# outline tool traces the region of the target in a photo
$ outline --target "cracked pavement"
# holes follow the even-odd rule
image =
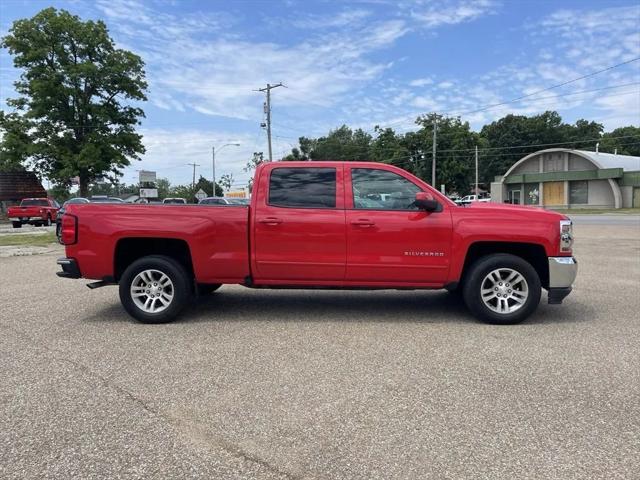
[[[177,323],[154,326],[137,324],[122,311],[115,287],[88,290],[83,282],[56,278],[55,258],[62,253],[0,259],[0,478],[128,478],[237,478],[260,479],[283,478],[369,479],[446,478],[629,478],[640,469],[640,294],[640,224],[596,225],[577,222],[576,254],[580,269],[575,289],[562,306],[541,305],[535,316],[522,325],[501,327],[477,323],[453,297],[445,292],[403,291],[353,292],[327,291],[260,291],[230,285],[193,305]]]

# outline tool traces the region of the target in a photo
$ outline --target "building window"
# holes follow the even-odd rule
[[[545,154],[544,161],[544,171],[549,172],[564,171],[564,159],[561,153],[551,153],[549,154]]]
[[[305,208],[336,208],[336,168],[274,168],[270,174],[269,205],[273,206]]]
[[[588,181],[569,181],[569,204],[588,204]]]
[[[524,185],[524,189],[525,193],[524,198],[524,203],[527,205],[539,205],[540,201],[540,192],[539,183],[529,183]]]

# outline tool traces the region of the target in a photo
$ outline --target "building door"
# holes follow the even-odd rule
[[[633,197],[632,206],[635,208],[640,208],[640,188],[634,188],[633,191]]]
[[[509,193],[509,203],[517,205],[521,204],[521,190],[510,190]]]
[[[565,203],[564,198],[564,181],[559,181],[557,182],[548,182],[544,183],[543,194],[544,201],[544,205],[562,205]]]

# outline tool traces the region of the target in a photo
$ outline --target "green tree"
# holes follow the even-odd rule
[[[625,127],[621,127],[603,135],[600,144],[600,151],[610,153],[614,153],[617,149],[617,153],[624,155],[640,156],[640,127],[634,126],[627,126]]]
[[[142,108],[124,102],[140,102],[146,100],[145,91],[147,87],[142,60],[135,54],[115,47],[103,21],[84,21],[66,11],[47,7],[32,18],[15,21],[1,44],[13,57],[14,66],[22,70],[21,78],[13,84],[19,96],[6,102],[15,112],[0,117],[0,130],[3,134],[1,151],[3,165],[25,164],[62,186],[69,185],[71,177],[79,176],[80,182],[80,195],[87,196],[90,184],[99,176],[114,180],[121,175],[120,170],[145,151],[141,137],[134,129],[144,115]]]
[[[219,182],[217,182],[225,191],[229,191],[234,183],[234,179],[232,174],[225,174],[220,177]]]
[[[156,182],[156,186],[158,190],[158,197],[159,199],[163,199],[169,197],[170,195],[171,184],[169,180],[165,178],[158,178]]]
[[[483,153],[482,181],[490,182],[496,175],[501,175],[507,171],[510,166],[526,155],[545,147],[537,146],[543,144],[567,142],[569,138],[567,129],[558,113],[553,111],[547,111],[542,114],[529,117],[510,114],[482,128],[481,135],[486,139],[491,150]]]
[[[361,129],[352,130],[344,124],[342,126],[329,132],[327,136],[314,139],[303,137],[299,138],[300,149],[296,148],[292,149],[292,153],[285,158],[285,160],[341,160],[345,161],[358,160],[369,160],[371,156],[371,148],[372,136]]]
[[[248,161],[243,170],[251,174],[247,187],[250,194],[253,188],[253,174],[256,168],[261,164],[265,162],[264,156],[263,152],[254,152],[252,158]]]

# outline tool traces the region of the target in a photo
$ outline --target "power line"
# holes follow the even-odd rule
[[[540,93],[561,87],[605,72],[640,60],[640,56],[633,59],[610,66],[600,70],[557,84],[535,91],[529,94],[523,95],[507,101],[489,105],[470,111],[463,112],[460,114],[468,114],[477,113],[497,106],[501,106],[534,96]]]
[[[465,111],[460,110],[447,113],[451,116],[465,115],[485,111],[496,107],[505,105],[529,98],[543,92],[552,90],[585,79],[640,60],[640,56],[635,58],[602,69],[594,72],[589,73],[573,79],[541,89],[535,91],[531,93],[524,95],[505,101],[480,107],[473,110]],[[404,119],[386,125],[385,127],[390,127],[404,122],[406,120]],[[578,93],[579,92],[574,92],[557,96],[560,97]],[[616,88],[623,85],[620,85],[612,88]],[[586,91],[579,93],[588,93]]]

